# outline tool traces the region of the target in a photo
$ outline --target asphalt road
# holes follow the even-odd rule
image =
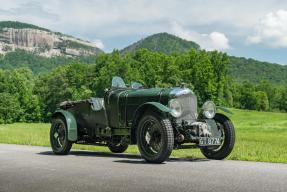
[[[50,148],[0,144],[0,192],[22,192],[59,191],[63,192],[82,191],[97,191],[102,192],[109,191],[127,191],[131,192],[138,191],[174,192],[179,191],[210,191],[214,192],[218,191],[222,192],[249,191],[256,192],[269,191],[287,191],[287,165],[283,164],[259,163],[254,162],[232,161],[218,161],[202,159],[184,159],[172,158],[167,162],[163,164],[146,164],[139,156],[133,155],[129,155],[82,151],[72,151],[70,155],[64,156],[59,156],[53,155]]]

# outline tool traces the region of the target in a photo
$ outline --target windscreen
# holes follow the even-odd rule
[[[115,76],[114,78],[113,76],[112,83],[112,87],[115,88],[126,88],[126,84],[125,83],[121,77]]]

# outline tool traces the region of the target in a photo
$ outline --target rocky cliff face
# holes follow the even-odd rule
[[[38,29],[26,28],[19,29],[15,28],[0,28],[0,54],[5,54],[16,49],[25,49],[23,50],[34,52],[40,55],[48,57],[55,56],[66,55],[71,56],[75,56],[95,54],[103,52],[92,43],[61,34],[43,30]]]

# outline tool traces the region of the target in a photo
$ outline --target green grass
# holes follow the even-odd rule
[[[227,159],[238,160],[258,161],[269,162],[274,162],[287,163],[287,113],[282,113],[262,112],[238,110],[234,109],[234,113],[231,117],[236,128],[236,143],[233,151]],[[17,124],[0,125],[0,143],[20,144],[27,145],[49,146],[49,132],[50,124],[38,123],[15,123]],[[171,156],[180,157],[186,157],[199,158],[203,157],[198,149],[188,149],[183,150],[174,150]],[[104,147],[80,145],[74,145],[73,149],[81,149],[108,152],[108,148]],[[137,146],[130,146],[127,153],[138,153]]]

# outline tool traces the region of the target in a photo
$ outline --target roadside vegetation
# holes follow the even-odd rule
[[[215,101],[216,105],[222,105],[234,108],[246,109],[262,111],[287,111],[287,85],[275,86],[264,80],[258,84],[253,84],[249,82],[237,83],[228,76],[229,57],[225,54],[217,51],[208,52],[204,50],[198,50],[192,49],[188,52],[168,55],[162,53],[149,51],[146,49],[141,49],[131,54],[122,55],[117,50],[109,54],[104,54],[90,60],[86,58],[89,64],[73,63],[57,67],[53,71],[36,75],[28,68],[20,68],[0,70],[0,123],[29,122],[47,122],[59,103],[65,100],[77,100],[86,99],[92,96],[102,97],[104,89],[110,87],[111,80],[113,76],[120,76],[124,78],[125,82],[138,81],[148,88],[155,87],[171,87],[178,86],[183,82],[196,93],[199,106],[204,102],[202,101],[211,100]],[[7,59],[13,63],[13,59],[18,57],[23,58],[23,53],[19,51],[19,56],[7,58],[7,54],[3,59]],[[32,63],[37,64],[37,60],[31,60]],[[69,62],[68,57],[67,60],[63,59],[63,62]],[[53,63],[53,59],[48,61]]]
[[[230,116],[236,127],[236,140],[235,147],[228,159],[235,160],[257,161],[268,162],[287,163],[287,113],[262,112],[232,109],[234,114]],[[27,145],[46,146],[50,146],[49,139],[49,134],[50,124],[46,123],[17,123],[13,124],[4,124],[0,125],[0,143],[20,144]],[[182,149],[180,150],[174,150],[172,156],[176,157],[195,158],[204,158],[198,149]],[[109,152],[107,147],[79,145],[74,145],[72,149],[81,149],[102,152]],[[127,153],[138,153],[136,146],[130,146],[127,151]]]

